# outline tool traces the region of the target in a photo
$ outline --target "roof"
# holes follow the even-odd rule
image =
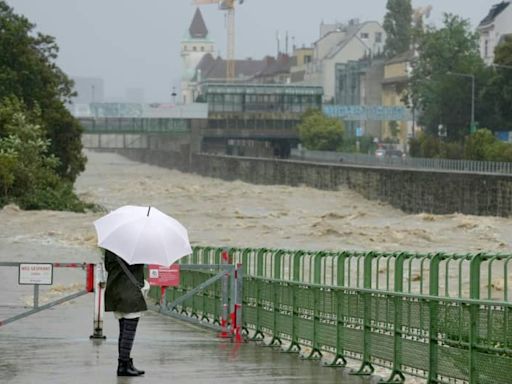
[[[219,57],[215,58],[209,53],[203,56],[196,69],[201,70],[201,79],[202,81],[210,79],[225,79],[227,74],[227,61]],[[248,78],[253,77],[262,72],[267,67],[267,63],[266,59],[260,60],[245,59],[247,60],[235,60],[235,78]]]
[[[380,24],[378,22],[372,21],[367,21],[365,22],[349,26],[347,30],[347,34],[345,38],[328,53],[325,58],[327,59],[331,59],[349,44],[352,40],[354,38],[358,39],[363,45],[367,45],[358,37],[358,34],[364,26],[369,24],[374,23]]]
[[[414,59],[415,55],[415,54],[414,50],[409,50],[407,51],[394,56],[387,60],[385,64],[387,65],[401,63],[408,62]]]
[[[266,66],[256,77],[265,76],[273,76],[279,74],[285,73],[289,73],[291,68],[290,57],[286,54],[280,53],[276,61],[276,59],[272,57],[267,57],[266,62]]]
[[[190,26],[189,31],[190,37],[197,39],[203,39],[207,37],[208,35],[208,30],[204,21],[201,11],[197,8]]]
[[[502,3],[494,4],[486,17],[480,22],[479,26],[481,27],[491,23],[495,20],[497,16],[503,12],[510,4],[509,0],[500,2]]]

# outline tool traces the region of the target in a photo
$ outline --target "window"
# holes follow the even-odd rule
[[[197,51],[197,47],[195,46],[193,46],[193,51]]]
[[[382,43],[382,32],[376,32],[375,35],[375,42],[378,43]]]
[[[360,36],[361,38],[362,39],[367,39],[369,38],[369,34],[365,32],[363,32],[363,34],[362,32]]]
[[[489,40],[486,39],[485,41],[484,52],[484,57],[489,57]]]

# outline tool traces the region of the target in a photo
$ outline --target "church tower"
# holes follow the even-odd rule
[[[209,53],[214,56],[215,50],[215,45],[213,41],[208,38],[208,31],[201,12],[199,8],[197,8],[189,28],[181,43],[181,54],[183,65],[182,82],[181,87],[182,97],[181,101],[185,104],[194,102],[195,96],[195,87],[196,67],[204,56]]]

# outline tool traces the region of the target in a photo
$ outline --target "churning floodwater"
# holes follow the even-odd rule
[[[325,250],[359,250],[468,253],[485,252],[510,252],[512,241],[512,219],[461,215],[406,214],[382,202],[366,200],[358,194],[345,188],[335,191],[322,191],[307,187],[271,186],[253,185],[238,181],[229,182],[130,161],[116,154],[87,152],[88,161],[86,169],[76,182],[76,191],[82,199],[98,204],[108,210],[127,204],[154,206],[177,219],[187,227],[191,241],[195,245]],[[23,211],[11,205],[0,210],[0,244],[3,260],[29,256],[31,260],[56,256],[63,260],[94,260],[98,254],[95,246],[96,240],[92,222],[105,213],[78,213],[46,211]]]
[[[455,214],[449,215],[407,214],[378,201],[368,201],[358,194],[345,188],[335,191],[322,191],[307,187],[272,186],[252,185],[238,181],[228,182],[130,161],[116,154],[87,152],[88,161],[86,171],[76,180],[76,191],[83,200],[103,206],[105,212],[79,213],[47,211],[24,211],[11,204],[0,210],[0,261],[49,262],[97,262],[100,258],[92,222],[108,211],[127,204],[154,206],[177,219],[187,227],[192,245],[317,250],[402,251],[426,253],[443,251],[451,253],[475,253],[479,252],[510,253],[512,241],[512,218],[482,217]],[[31,287],[16,286],[16,275],[5,271],[0,275],[6,305],[0,313],[0,318],[7,317],[12,309],[32,303]],[[56,274],[54,285],[41,291],[41,301],[46,302],[57,294],[69,293],[80,289],[82,278],[67,271],[61,276]],[[90,329],[90,316],[83,316],[82,329]],[[13,344],[6,343],[5,349],[17,351]],[[493,282],[493,287],[503,286],[502,281]],[[464,292],[468,290],[467,281],[463,286]],[[356,382],[347,377],[344,382]]]

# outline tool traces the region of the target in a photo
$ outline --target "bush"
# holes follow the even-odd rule
[[[376,145],[373,137],[367,136],[363,136],[358,138],[354,137],[349,137],[344,139],[341,146],[337,150],[340,152],[349,152],[347,153],[357,152],[357,141],[359,141],[359,152],[365,154],[369,154],[374,153],[376,149]]]
[[[312,150],[335,151],[342,145],[344,129],[342,122],[338,119],[326,117],[320,110],[310,110],[305,112],[301,118],[301,122],[298,127],[300,139],[305,148]]]
[[[479,129],[466,139],[465,145],[458,142],[445,142],[434,136],[421,134],[417,139],[410,139],[410,155],[413,157],[436,158],[455,159],[463,159],[481,161],[512,162],[512,145],[496,139],[492,132],[486,129]]]
[[[89,207],[80,201],[73,192],[71,183],[59,176],[57,169],[60,164],[59,159],[49,153],[50,140],[46,139],[44,131],[39,123],[39,116],[37,112],[30,113],[22,103],[15,98],[4,99],[0,109],[0,190],[2,194],[0,206],[13,202],[17,204],[24,209],[46,209],[83,211]]]
[[[51,188],[47,187],[37,188],[32,190],[28,193],[16,198],[14,202],[22,209],[29,210],[40,210],[44,209],[49,210],[61,210],[79,212],[84,212],[87,210],[97,210],[94,205],[82,202],[74,193],[72,185],[68,182],[63,182],[61,181]]]

